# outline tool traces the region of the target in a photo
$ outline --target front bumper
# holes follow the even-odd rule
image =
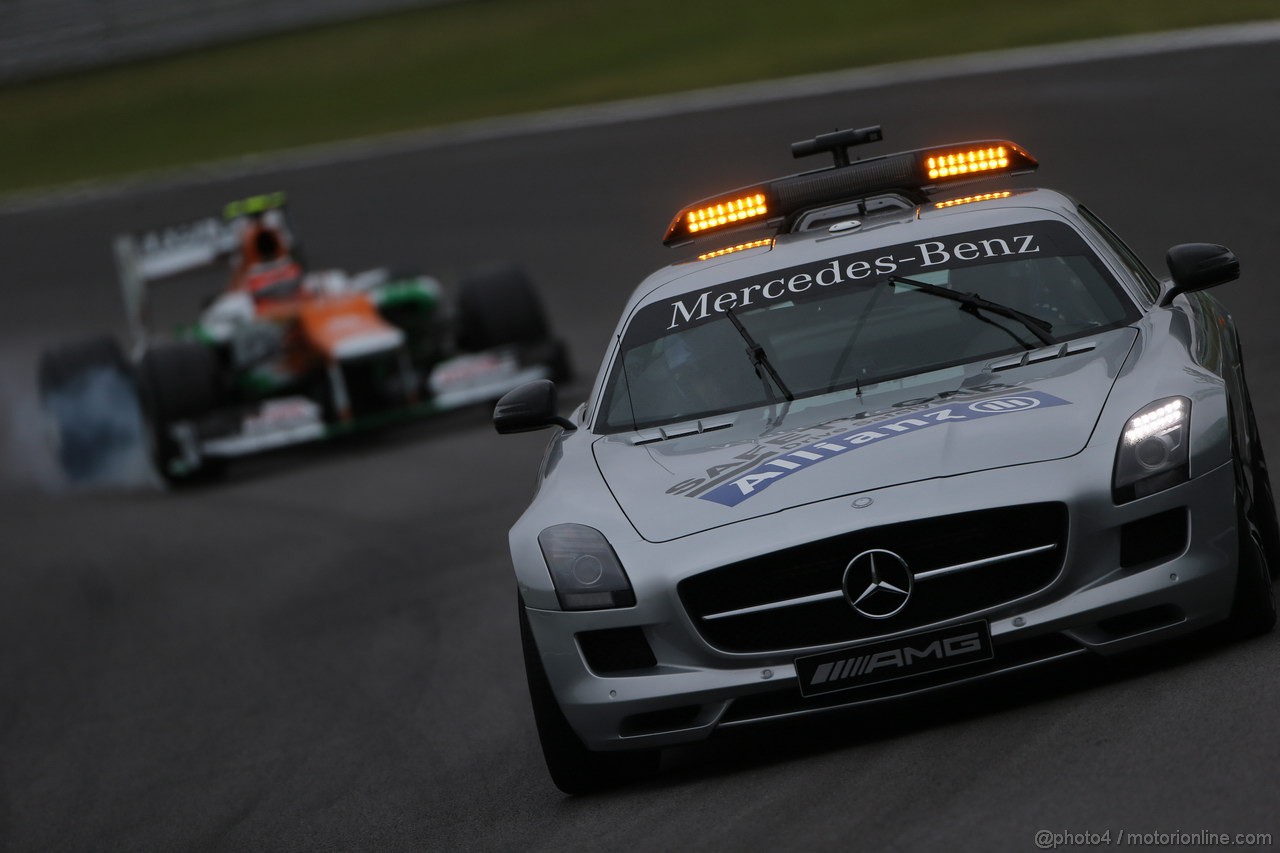
[[[620,610],[569,612],[527,608],[529,621],[551,685],[569,722],[590,750],[656,747],[705,739],[716,729],[882,701],[1082,654],[1115,654],[1155,643],[1223,620],[1229,616],[1235,584],[1237,543],[1233,469],[1229,462],[1163,492],[1120,506],[1113,505],[1108,482],[1097,483],[1098,466],[1081,459],[1096,450],[1072,458],[897,486],[860,495],[873,498],[871,509],[852,509],[850,495],[661,544],[641,542],[618,548],[623,565],[648,567],[631,573],[638,605]],[[995,653],[992,662],[805,699],[797,686],[795,658],[841,645],[763,653],[731,653],[712,648],[696,630],[675,589],[682,579],[758,552],[763,541],[773,550],[863,527],[876,527],[920,518],[920,507],[932,507],[935,515],[1050,501],[1067,504],[1068,526],[1063,566],[1056,579],[1037,594],[935,623],[932,627],[983,619],[989,622]],[[1185,507],[1190,529],[1185,549],[1164,559],[1122,569],[1119,532],[1126,524]],[[576,634],[622,627],[640,627],[657,661],[655,666],[605,677],[588,667]]]

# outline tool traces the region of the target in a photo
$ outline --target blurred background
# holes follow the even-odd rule
[[[1270,0],[1170,4],[1161,0],[1079,0],[1011,6],[983,0],[960,4],[934,0],[905,4],[816,0],[791,11],[764,0],[690,4],[672,0],[620,0],[606,4],[580,0],[90,0],[5,0],[0,5],[0,111],[6,126],[0,141],[0,192],[175,167],[215,159],[493,116],[938,56],[1271,18],[1278,13]]]
[[[536,0],[0,0],[0,757],[0,850],[777,848],[1031,849],[1034,830],[1280,831],[1274,812],[1278,651],[1274,636],[1239,646],[1200,641],[1116,671],[1060,674],[885,715],[771,730],[674,755],[659,781],[599,797],[564,800],[545,777],[525,693],[505,532],[528,503],[546,434],[497,438],[484,405],[374,436],[252,460],[206,488],[165,491],[142,456],[90,487],[71,488],[50,453],[34,380],[40,351],[88,335],[126,333],[112,237],[216,215],[229,200],[283,189],[312,266],[351,270],[410,264],[452,285],[469,270],[499,259],[519,263],[537,284],[551,324],[569,342],[579,378],[561,389],[564,411],[585,397],[622,306],[643,275],[682,256],[659,244],[672,213],[689,200],[797,169],[787,143],[837,128],[883,124],[886,140],[867,155],[965,139],[1010,137],[1041,159],[1040,172],[1007,183],[1058,188],[1088,203],[1159,273],[1172,243],[1224,242],[1242,258],[1243,278],[1219,292],[1240,322],[1264,441],[1280,443],[1280,303],[1269,289],[1280,262],[1273,197],[1280,188],[1280,11],[1273,0],[1012,3],[732,2]]]

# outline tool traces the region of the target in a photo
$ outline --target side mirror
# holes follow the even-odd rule
[[[1175,244],[1167,253],[1167,263],[1173,282],[1162,295],[1159,303],[1162,307],[1169,305],[1176,296],[1183,293],[1203,290],[1239,278],[1239,261],[1233,252],[1221,245],[1204,243]]]
[[[574,431],[578,428],[569,420],[559,415],[557,411],[557,392],[554,382],[543,379],[533,381],[518,387],[504,395],[495,406],[493,420],[496,431],[501,434],[506,434],[532,431],[558,424],[567,431]]]

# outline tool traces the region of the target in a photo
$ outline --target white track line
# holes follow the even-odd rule
[[[122,179],[84,182],[57,189],[16,194],[0,201],[1,215],[210,184],[247,176],[283,173],[495,139],[585,128],[778,101],[970,75],[1023,70],[1186,51],[1280,41],[1280,20],[1274,20],[976,53],[808,75],[479,120],[432,128],[309,146],[204,163]]]

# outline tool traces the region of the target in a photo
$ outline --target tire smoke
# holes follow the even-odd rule
[[[158,479],[150,463],[146,427],[134,387],[120,372],[101,368],[86,371],[43,401],[37,383],[38,354],[33,350],[0,352],[0,493],[11,494],[158,488]]]

